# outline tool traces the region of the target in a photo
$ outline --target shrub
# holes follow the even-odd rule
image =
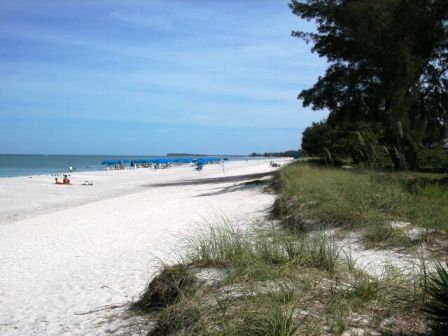
[[[440,264],[436,265],[436,273],[430,274],[427,283],[425,290],[430,297],[430,301],[426,304],[425,310],[428,315],[429,319],[436,323],[436,326],[448,328],[448,273],[447,269]]]
[[[391,158],[390,152],[389,151],[385,146],[381,145],[376,145],[373,150],[372,157],[372,167],[375,168],[391,169],[394,168],[394,164]]]
[[[448,152],[443,150],[442,148],[435,148],[431,149],[423,149],[418,152],[417,156],[420,169],[427,170],[435,170],[439,171],[442,170],[446,171],[448,168]]]
[[[155,308],[161,308],[172,304],[178,301],[183,291],[191,291],[194,283],[194,278],[186,265],[178,264],[180,265],[165,266],[162,270],[147,286],[137,303],[138,307],[145,311]]]
[[[175,305],[169,307],[162,311],[158,317],[154,326],[147,335],[150,336],[164,336],[169,335],[178,330],[189,330],[188,334],[199,334],[194,330],[190,330],[195,328],[195,324],[201,319],[201,311],[199,306],[191,302],[185,302],[183,301]]]

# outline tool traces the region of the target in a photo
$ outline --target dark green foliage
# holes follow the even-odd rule
[[[326,123],[326,121],[322,121],[314,123],[303,132],[302,141],[301,147],[305,155],[310,156],[321,156],[323,148],[326,147],[328,148],[331,141],[328,135],[329,131],[329,127]]]
[[[328,122],[322,121],[314,124],[304,130],[302,141],[302,149],[306,155],[321,157],[323,164],[328,156],[327,150],[331,155],[332,162],[342,159],[348,159],[356,164],[362,163],[371,168],[393,168],[394,165],[391,159],[394,155],[395,149],[382,145],[386,140],[379,124],[351,123],[345,123],[342,125],[332,125]],[[415,168],[425,171],[435,171],[442,172],[448,170],[448,152],[440,147],[430,148],[422,148],[417,151],[417,164]]]
[[[194,283],[194,279],[186,265],[178,264],[180,265],[165,266],[159,274],[150,282],[137,303],[137,304],[143,311],[155,308],[165,307],[174,303],[179,299],[183,292],[191,291]]]
[[[370,124],[361,122],[353,123],[346,122],[342,124],[338,124],[323,121],[315,123],[304,131],[302,141],[302,149],[307,155],[327,158],[327,162],[330,153],[332,162],[334,163],[341,159],[348,159],[355,163],[362,163],[370,167],[374,167],[389,168],[394,166],[390,154],[387,148],[379,144],[384,143],[384,132],[380,124]]]
[[[442,327],[448,328],[448,271],[440,264],[436,266],[436,273],[430,275],[428,281],[426,288],[426,291],[429,295],[431,299],[427,305],[425,310],[431,320],[438,324],[444,326]]]
[[[417,179],[412,179],[402,180],[402,185],[411,193],[415,195],[426,197],[439,197],[443,198],[443,201],[448,201],[448,177],[441,177],[437,178],[431,177],[422,177]]]
[[[255,152],[250,154],[251,157],[291,157],[296,158],[300,157],[301,154],[299,150],[287,150],[289,151],[279,152],[266,152],[262,154],[261,153],[257,153]]]
[[[436,148],[432,149],[423,149],[418,152],[418,163],[420,169],[426,169],[444,171],[448,170],[448,152],[440,148]]]
[[[386,146],[382,145],[375,145],[373,149],[372,162],[371,168],[377,168],[390,169],[394,167],[394,163],[391,157],[390,151]]]
[[[323,0],[292,0],[290,6],[294,14],[306,20],[314,20],[317,24],[317,31],[313,33],[298,31],[292,35],[313,43],[312,50],[322,57],[326,57],[330,64],[324,76],[320,77],[313,87],[302,91],[299,96],[305,106],[312,106],[314,110],[328,109],[330,113],[328,121],[330,129],[339,126],[346,128],[346,123],[361,122],[369,124],[381,124],[384,135],[384,139],[396,167],[402,169],[408,165],[414,169],[417,164],[416,152],[421,144],[441,143],[448,121],[448,80],[447,76],[448,54],[448,27],[446,23],[448,16],[448,2],[444,0],[351,0],[345,1]]]
[[[162,311],[157,320],[155,325],[152,329],[148,334],[148,336],[164,336],[169,335],[178,330],[183,330],[181,329],[192,331],[188,334],[194,335],[195,334],[194,330],[190,330],[199,320],[201,316],[200,308],[190,302],[182,302],[182,304],[178,304],[169,307]]]

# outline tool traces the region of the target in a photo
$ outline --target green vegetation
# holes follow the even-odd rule
[[[338,257],[338,251],[332,238],[328,235],[323,233],[317,234],[312,237],[307,236],[291,237],[272,228],[264,231],[264,237],[254,237],[229,226],[222,226],[218,227],[211,227],[207,233],[198,238],[191,244],[187,258],[190,262],[203,267],[237,267],[235,274],[244,276],[246,272],[257,274],[261,279],[266,272],[271,270],[265,268],[266,264],[273,267],[272,271],[276,272],[276,267],[286,264],[293,264],[305,267],[311,267],[331,272],[335,270]],[[272,278],[272,273],[267,275]]]
[[[266,152],[263,154],[254,152],[249,155],[252,157],[291,157],[296,158],[300,157],[300,151],[296,150],[287,150],[289,151],[279,152]]]
[[[367,242],[408,246],[434,237],[436,232],[440,235],[446,235],[448,227],[448,191],[446,178],[440,175],[416,173],[384,173],[367,170],[324,168],[298,162],[281,170],[275,182],[279,195],[273,210],[285,226],[293,230],[308,231],[321,227],[339,227],[358,230],[364,233]],[[403,231],[418,227],[424,229],[420,237],[408,237]],[[410,226],[404,227],[399,222],[408,222]]]
[[[448,59],[447,55],[448,27],[446,23],[448,15],[448,3],[444,0],[374,0],[343,1],[325,0],[292,0],[290,6],[294,14],[302,19],[315,22],[318,28],[313,32],[297,31],[292,35],[312,44],[312,51],[327,59],[329,65],[325,74],[318,79],[314,86],[301,92],[299,96],[305,106],[310,106],[316,110],[330,110],[329,119],[304,131],[303,148],[308,154],[321,156],[326,148],[333,156],[349,154],[356,162],[359,155],[352,143],[357,130],[362,133],[368,144],[384,146],[394,167],[401,170],[418,168],[418,152],[423,148],[441,147],[448,130]]]
[[[384,168],[390,170],[395,167],[392,159],[396,154],[395,148],[383,144],[387,143],[384,136],[384,132],[379,124],[355,123],[345,123],[342,125],[337,125],[321,121],[313,124],[304,131],[302,139],[302,149],[306,156],[313,157],[320,157],[324,158],[323,162],[336,164],[343,160],[346,164],[362,166],[370,168]],[[416,157],[413,169],[423,171],[444,172],[448,171],[448,152],[440,146],[429,148],[422,146],[416,150]]]
[[[154,319],[154,325],[147,335],[323,335],[339,335],[353,328],[361,328],[367,333],[395,334],[399,332],[426,332],[425,320],[420,312],[424,304],[424,295],[422,275],[405,276],[394,270],[389,270],[380,278],[374,278],[357,269],[343,258],[338,258],[340,252],[328,234],[321,232],[311,235],[291,235],[278,228],[265,228],[258,231],[240,231],[228,225],[212,227],[196,240],[190,242],[190,249],[180,265],[166,266],[147,288],[141,298],[147,297],[152,288],[164,277],[179,290],[175,300],[169,299],[155,311],[151,311],[148,317]],[[178,285],[183,281],[196,278],[199,271],[218,270],[223,276],[211,284],[199,279],[188,281],[189,286]],[[167,294],[172,298],[172,291]]]
[[[397,335],[424,334],[429,332],[426,315],[434,322],[433,329],[446,326],[448,274],[440,265],[434,274],[423,260],[421,271],[408,274],[386,265],[382,276],[373,276],[357,268],[356,260],[339,247],[336,239],[352,230],[362,233],[365,244],[386,247],[390,245],[411,248],[426,243],[425,252],[446,254],[446,241],[448,226],[448,190],[446,177],[428,173],[389,173],[374,171],[373,168],[417,169],[433,171],[447,169],[448,154],[441,149],[448,127],[448,25],[448,3],[444,0],[379,0],[375,1],[291,0],[290,7],[294,14],[317,25],[315,32],[296,31],[293,35],[313,44],[312,50],[328,61],[329,67],[312,88],[302,91],[299,96],[305,106],[330,111],[328,119],[314,124],[304,132],[302,148],[309,155],[316,156],[327,166],[342,166],[345,159],[357,169],[324,168],[300,163],[290,165],[280,171],[272,184],[278,195],[272,211],[283,226],[241,232],[230,225],[214,227],[193,241],[180,264],[163,268],[142,294],[140,305],[155,321],[149,335],[340,335],[348,331],[358,335]],[[217,278],[205,280],[198,275],[202,272],[218,274]]]
[[[418,165],[419,169],[424,170],[435,170],[448,171],[448,152],[439,148],[435,148],[429,149],[420,150],[417,155],[418,159]]]
[[[325,122],[312,123],[312,126],[305,129],[302,139],[302,149],[307,156],[324,157],[333,157],[328,161],[342,160],[347,161],[348,164],[363,164],[370,168],[393,168],[394,164],[391,158],[389,150],[379,143],[385,142],[383,138],[384,133],[380,124],[356,123],[345,123],[342,125],[331,125]]]
[[[177,265],[164,266],[142,294],[139,305],[154,325],[147,335],[338,335],[361,329],[365,335],[428,334],[431,326],[435,332],[446,325],[447,283],[448,276],[445,269],[440,266],[433,273],[425,260],[420,268],[411,273],[405,273],[390,265],[384,265],[382,275],[372,275],[357,267],[356,260],[336,242],[345,231],[356,230],[364,234],[367,243],[384,245],[413,246],[425,240],[428,246],[436,246],[437,241],[446,236],[448,213],[446,207],[448,196],[446,180],[441,175],[417,173],[383,173],[370,170],[325,168],[305,163],[293,163],[281,169],[272,184],[279,195],[272,211],[281,224],[268,224],[258,229],[241,230],[226,222],[218,226],[210,225],[206,231],[188,242],[186,251]],[[407,230],[425,228],[417,238],[408,236]],[[440,245],[439,249],[446,255],[446,246]],[[328,228],[340,228],[336,232]],[[401,224],[394,227],[391,222]],[[411,224],[401,225],[408,220]]]
[[[162,270],[148,285],[140,299],[137,303],[137,306],[144,311],[149,311],[152,309],[165,307],[178,301],[184,293],[193,287],[194,280],[188,272],[188,269],[185,265],[180,264],[171,266],[167,265],[163,266]]]
[[[425,310],[428,314],[430,319],[433,320],[440,329],[444,328],[448,328],[448,271],[440,264],[436,266],[436,272],[430,275],[426,287],[426,292],[430,295],[430,300],[427,305]]]

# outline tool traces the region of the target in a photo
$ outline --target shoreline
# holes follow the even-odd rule
[[[108,156],[89,155],[94,158],[101,157],[101,159],[84,167],[85,163],[76,165],[77,162],[67,163],[67,165],[60,168],[46,168],[50,170],[45,170],[45,168],[36,168],[34,173],[31,168],[3,168],[0,161],[0,183],[3,179],[7,179],[19,177],[27,177],[29,178],[45,176],[49,176],[53,177],[65,174],[85,173],[91,173],[104,171],[108,171],[104,166],[99,163]],[[229,159],[226,162],[265,160],[288,159],[286,158],[257,158],[246,156],[238,156],[234,155],[230,156],[222,155],[218,155],[215,157],[225,157]],[[19,171],[23,170],[29,173],[20,173],[18,176],[15,172],[13,175],[2,175],[6,172],[1,170],[12,170]],[[170,159],[175,157],[163,156],[149,156],[147,157],[158,159]],[[72,166],[77,169],[72,172],[68,171],[68,166]],[[124,158],[131,157],[135,159],[141,157],[127,156],[118,156],[117,157]],[[50,155],[53,156],[58,156],[62,157],[71,155]],[[127,167],[123,170],[133,169],[131,167]],[[42,155],[30,155],[32,156],[43,157]],[[88,156],[82,155],[81,157],[90,157]],[[194,156],[194,158],[201,158],[198,156]],[[78,155],[72,155],[75,157],[79,157]],[[4,154],[0,154],[0,158]],[[138,168],[142,170],[146,168]],[[113,158],[116,156],[111,156],[109,156]],[[28,156],[27,154],[22,156]]]
[[[228,177],[234,175],[244,175],[245,168],[252,167],[254,173],[264,172],[270,161],[266,160],[238,161],[229,161],[225,163],[224,172],[220,165],[207,165],[202,172],[197,172],[190,166],[179,166],[162,169],[142,168],[119,170],[109,170],[82,172],[74,172],[70,174],[72,185],[54,185],[54,176],[46,175],[23,176],[0,179],[0,219],[0,226],[50,211],[55,211],[96,201],[112,198],[145,190],[152,184],[181,182],[186,179],[196,179],[212,177]],[[90,186],[81,185],[85,181],[92,181],[94,185]],[[291,159],[283,158],[276,161],[287,162]],[[272,171],[272,167],[268,167],[266,171]]]
[[[1,222],[0,227],[0,254],[3,260],[0,278],[0,334],[7,335],[41,334],[46,335],[91,335],[110,332],[126,324],[124,320],[128,306],[143,290],[150,275],[154,273],[161,261],[168,262],[181,252],[186,237],[193,235],[207,223],[216,223],[224,216],[241,226],[260,220],[273,203],[274,195],[261,192],[261,187],[247,186],[234,188],[237,177],[276,171],[268,165],[270,160],[234,161],[226,163],[224,174],[221,167],[208,166],[200,173],[193,171],[192,167],[179,167],[161,170],[137,170],[99,172],[89,175],[95,179],[94,186],[80,186],[86,174],[78,172],[72,174],[73,186],[60,186],[49,183],[49,177],[32,178],[18,177],[9,184],[0,185]],[[187,180],[215,179],[223,176],[233,176],[232,181],[217,181],[184,185],[172,185],[163,187],[147,186],[156,183],[180,183]],[[26,207],[29,211],[5,222],[5,209],[12,213]]]

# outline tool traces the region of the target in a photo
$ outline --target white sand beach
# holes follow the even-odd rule
[[[138,297],[160,261],[172,261],[183,245],[185,237],[191,235],[207,222],[217,223],[222,215],[237,223],[250,223],[264,217],[272,204],[274,196],[263,192],[260,187],[240,187],[241,181],[219,180],[215,178],[265,173],[277,169],[269,167],[269,160],[227,162],[224,167],[217,165],[206,166],[202,172],[194,171],[192,167],[178,167],[160,170],[146,169],[76,173],[71,174],[72,185],[55,185],[52,176],[0,178],[0,335],[101,335],[130,333],[126,327],[129,304]],[[94,186],[81,186],[85,180],[93,181]],[[161,186],[159,184],[185,182],[178,185]]]

